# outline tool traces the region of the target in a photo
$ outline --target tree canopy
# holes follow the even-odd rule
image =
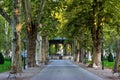
[[[81,47],[86,49],[91,50],[95,48],[96,49],[92,51],[99,54],[101,49],[102,44],[101,39],[104,38],[104,44],[105,44],[104,48],[108,49],[111,45],[115,50],[116,40],[120,38],[120,9],[119,11],[120,5],[120,1],[118,0],[24,0],[20,1],[21,5],[22,5],[20,19],[21,22],[23,27],[21,32],[22,38],[27,34],[28,42],[28,50],[30,50],[34,49],[33,51],[29,51],[30,55],[34,55],[32,54],[35,53],[35,49],[37,34],[39,31],[42,37],[47,37],[50,39],[57,37],[64,37],[71,40],[75,40],[79,43]],[[14,16],[12,11],[13,9],[12,1],[5,0],[1,0],[0,3],[0,15],[1,13],[0,19],[0,23],[1,27],[0,32],[1,32],[0,36],[0,48],[1,50],[5,50],[5,44],[4,46],[5,40],[5,36],[11,40],[12,40],[11,28],[6,28],[4,24],[11,24],[7,26],[13,26],[11,25],[12,21],[12,17]],[[6,29],[8,30],[7,33],[8,33],[6,36]],[[8,44],[10,44],[10,41],[8,41]],[[32,46],[34,43],[34,47]]]

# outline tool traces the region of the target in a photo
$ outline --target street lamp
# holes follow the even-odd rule
[[[24,64],[24,68],[25,70],[26,62],[26,51],[25,53],[26,47],[26,40],[25,37],[23,41],[24,47],[24,51],[23,58]]]
[[[102,44],[101,49],[101,56],[102,66],[102,70],[104,70],[104,59],[103,48],[104,38],[102,38],[101,41]]]

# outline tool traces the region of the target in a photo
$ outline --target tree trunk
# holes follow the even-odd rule
[[[120,40],[118,40],[117,43],[117,49],[115,62],[114,67],[114,69],[112,70],[117,71],[119,67],[120,54]]]
[[[103,8],[102,6],[99,6],[102,5],[99,1],[99,4],[98,4],[97,0],[94,0],[93,5],[94,3],[93,8],[93,28],[91,28],[91,31],[93,43],[93,60],[92,61],[93,67],[98,66],[102,65],[101,64],[101,53],[102,45],[102,41],[101,41],[103,37],[103,31],[102,33],[103,25],[103,16],[101,12],[102,12]],[[97,14],[98,12],[98,16]]]
[[[79,62],[83,62],[83,57],[82,48],[80,48],[79,52],[80,54],[79,58]]]
[[[98,26],[96,32],[96,40],[94,41],[93,54],[93,65],[100,66],[101,66],[101,54],[102,44],[102,40],[101,40],[103,35],[102,34],[102,25],[101,27],[98,23]],[[99,20],[97,21],[99,22]]]
[[[20,22],[20,0],[13,0],[13,21],[14,25],[12,26],[13,28],[13,55],[14,53],[13,58],[13,64],[11,65],[15,66],[18,73],[21,72],[22,72],[21,58],[20,52],[21,50],[21,44],[20,46],[21,42],[20,33],[22,26]]]
[[[45,64],[48,64],[49,59],[48,58],[48,50],[49,46],[48,42],[48,38],[46,36],[45,41]]]
[[[42,60],[42,56],[41,52],[42,42],[41,43],[42,39],[42,36],[41,38],[40,31],[37,35],[36,48],[36,63],[39,64],[40,64]]]
[[[73,44],[73,49],[74,57],[74,61],[78,60],[77,59],[77,50],[76,39],[74,39]]]
[[[27,25],[27,32],[28,36],[27,34],[28,38],[28,42],[27,53],[27,61],[28,67],[35,67],[36,66],[35,55],[36,46],[37,32],[37,28],[36,23],[35,25],[32,21],[31,24],[32,25]]]
[[[97,62],[98,60],[96,59],[98,59],[96,51],[96,42],[97,44],[96,38],[96,34],[97,22],[97,18],[96,20],[97,14],[97,0],[94,0],[93,5],[93,27],[91,29],[92,38],[93,42],[93,52],[92,65],[94,65],[99,62]]]
[[[42,63],[44,63],[46,59],[45,56],[45,41],[46,43],[45,38],[46,37],[42,37]]]
[[[79,49],[77,49],[76,58],[76,62],[80,62],[79,61],[80,57],[79,59],[80,56]]]
[[[26,26],[27,32],[28,41],[27,56],[27,61],[28,67],[32,67],[36,66],[35,54],[36,46],[37,33],[37,29],[39,25],[40,26],[41,15],[43,11],[43,9],[45,5],[46,0],[41,0],[40,8],[39,8],[38,12],[39,13],[33,16],[32,15],[31,1],[29,0],[22,0],[22,5],[24,10],[24,14]],[[37,16],[36,18],[34,17]]]
[[[79,43],[76,39],[74,43],[75,45],[75,61],[78,62],[79,62],[80,53],[79,50],[80,48]]]
[[[48,45],[48,40],[46,36],[45,36],[43,37],[42,38],[42,62],[46,64],[47,61],[48,63],[48,47],[49,43]]]
[[[8,32],[8,24],[5,20],[5,30],[6,40],[6,44],[5,45],[7,50],[5,51],[9,50],[9,46],[7,45],[9,45],[9,41]],[[8,56],[7,55],[7,57],[8,57]]]
[[[15,62],[14,56],[15,56],[15,48],[16,48],[16,42],[18,41],[16,40],[16,42],[14,41],[14,39],[16,39],[16,37],[15,37],[15,32],[18,32],[16,31],[16,25],[20,23],[16,23],[18,19],[18,18],[20,16],[14,15],[17,14],[19,12],[19,8],[21,7],[18,5],[18,7],[17,8],[15,7],[16,6],[16,3],[17,1],[13,0],[13,18],[11,19],[10,16],[5,12],[5,10],[0,7],[0,13],[12,27],[12,38],[13,38],[13,42],[12,42],[12,65],[13,65],[13,62]],[[19,39],[18,37],[17,39]],[[17,10],[18,9],[18,10]],[[18,33],[19,34],[19,33]],[[14,61],[13,60],[14,60]],[[15,64],[15,63],[14,63]]]

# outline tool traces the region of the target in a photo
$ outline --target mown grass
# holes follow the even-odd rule
[[[11,61],[7,60],[6,60],[4,64],[0,64],[0,73],[4,72],[9,70],[9,68],[11,65]]]
[[[11,61],[9,60],[5,60],[5,63],[4,64],[0,64],[0,73],[7,71],[8,71],[8,67],[12,66],[11,65]],[[114,62],[109,62],[106,60],[104,60],[104,67],[107,68],[113,69],[114,65]],[[91,63],[91,61],[86,62],[89,63]]]
[[[109,62],[106,60],[103,61],[104,64],[103,64],[105,68],[108,68],[113,69],[114,65],[114,62]],[[91,63],[91,61],[88,61],[88,63]]]
[[[113,69],[114,65],[114,62],[109,62],[105,60],[104,62],[104,66],[107,68]]]

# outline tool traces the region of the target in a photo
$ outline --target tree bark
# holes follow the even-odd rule
[[[82,50],[84,49],[80,48],[79,51],[80,55],[79,58],[79,62],[83,62],[83,51]]]
[[[49,58],[48,60],[48,56],[49,44],[47,36],[46,35],[45,42],[45,64],[48,64]]]
[[[46,54],[45,51],[45,44],[46,40],[45,42],[46,38],[45,40],[46,37],[42,37],[42,63],[45,63],[46,60],[45,55]]]
[[[48,47],[49,43],[48,45],[48,40],[46,36],[43,36],[42,39],[42,63],[44,63],[48,62]]]
[[[79,62],[80,56],[79,49],[77,49],[76,56],[76,62],[80,63]]]
[[[32,17],[31,13],[32,15],[31,3],[30,5],[30,0],[22,0],[22,3],[24,11],[25,20],[27,32],[28,43],[27,52],[27,57],[28,55],[27,60],[28,67],[32,67],[36,66],[35,53],[36,47],[37,33],[37,28],[38,28],[40,24],[41,14],[43,10],[45,3],[46,0],[41,0],[40,8],[39,8],[38,12],[39,13],[34,16],[34,17]],[[38,17],[36,18],[34,18],[36,16]]]
[[[13,60],[13,64],[12,65],[16,67],[17,71],[18,72],[22,72],[22,68],[21,59],[20,50],[21,52],[21,47],[20,43],[21,45],[21,40],[20,33],[22,26],[20,22],[20,8],[21,10],[20,5],[20,0],[13,0],[13,21],[14,25],[12,26],[13,28],[13,55],[14,53],[13,58],[14,56]]]
[[[40,32],[37,34],[36,47],[36,63],[39,64],[41,63],[42,59],[41,49],[42,45],[42,38]]]
[[[27,52],[27,63],[28,67],[35,67],[36,66],[35,55],[36,46],[37,32],[37,26],[33,23],[31,21],[31,25],[27,25],[27,32],[28,36],[27,34],[28,39],[28,43]]]
[[[20,43],[21,44],[20,30],[21,32],[22,24],[20,22],[20,4],[21,0],[13,0],[13,19],[11,19],[11,18],[1,7],[0,9],[0,13],[6,20],[6,22],[7,20],[9,24],[12,25],[12,33],[13,37],[11,38],[13,38],[12,45],[12,65],[16,67],[17,71],[18,72],[22,72],[21,57],[20,53],[21,47]]]
[[[97,61],[97,57],[96,53],[97,55],[96,50],[96,43],[97,43],[96,39],[96,35],[97,21],[97,0],[94,0],[93,5],[93,27],[91,29],[92,38],[93,42],[93,55],[92,64],[93,66],[97,63],[98,59]]]
[[[102,7],[103,3],[100,7],[100,4],[102,3],[98,2],[96,1],[98,0],[94,0],[93,5],[94,3],[93,8],[93,27],[91,29],[92,38],[93,42],[93,57],[92,61],[93,67],[97,66],[101,66],[101,53],[102,45],[102,41],[101,41],[103,37],[103,31],[102,33],[103,25],[103,16],[101,12],[102,12],[103,8],[103,5]]]
[[[118,40],[117,43],[117,49],[115,62],[113,70],[116,71],[118,70],[119,66],[120,54],[120,40]]]

